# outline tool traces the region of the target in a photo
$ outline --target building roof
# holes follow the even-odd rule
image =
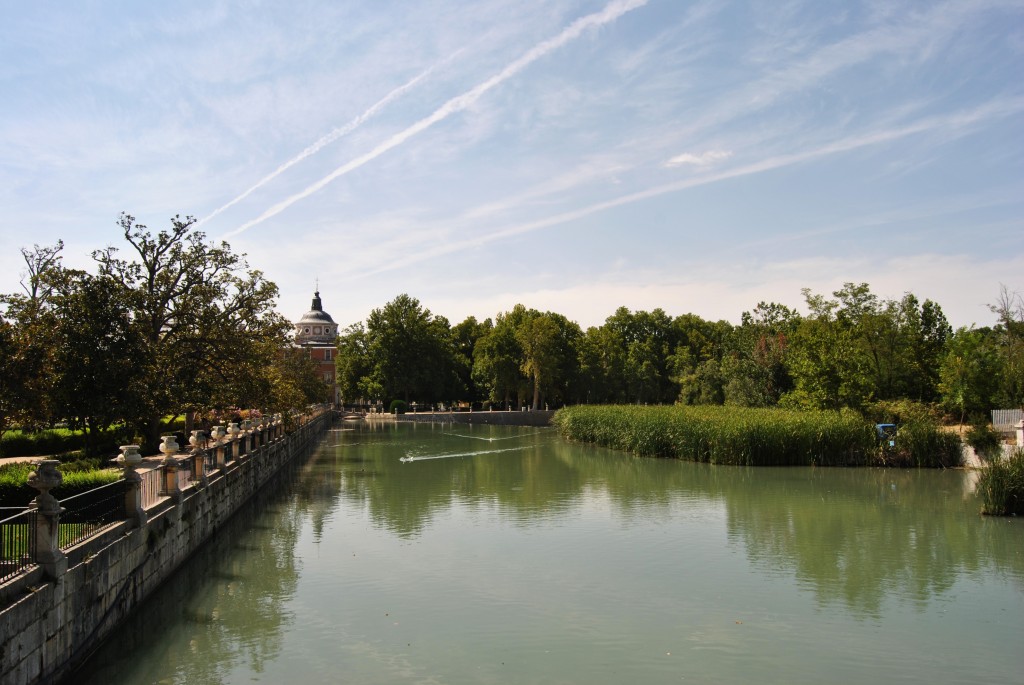
[[[314,295],[311,310],[304,314],[295,325],[295,342],[306,346],[333,345],[338,332],[338,328],[332,317],[323,310],[319,290]]]
[[[312,303],[312,308],[296,323],[299,325],[307,323],[322,324],[326,323],[333,324],[335,323],[332,317],[327,312],[323,311],[322,304],[319,291],[316,291]]]

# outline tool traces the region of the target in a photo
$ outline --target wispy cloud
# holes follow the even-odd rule
[[[446,254],[477,247],[499,240],[571,222],[619,207],[692,188],[778,169],[811,161],[821,158],[894,141],[923,133],[936,132],[947,135],[957,131],[961,135],[973,126],[990,119],[1000,118],[1024,112],[1024,97],[993,101],[975,109],[927,118],[904,126],[873,131],[837,140],[830,143],[791,154],[774,156],[714,173],[659,185],[635,192],[531,221],[515,224],[486,233],[476,232],[469,238],[436,244],[403,256],[393,256],[376,268],[358,275],[362,277],[404,267]]]
[[[714,150],[710,150],[699,154],[689,153],[684,153],[671,158],[665,162],[664,166],[669,168],[687,165],[692,165],[702,167],[727,159],[733,155],[732,151]]]
[[[274,205],[252,220],[227,233],[224,237],[230,237],[240,234],[285,210],[292,205],[317,192],[335,180],[361,167],[402,144],[450,116],[470,107],[489,91],[511,78],[536,61],[581,36],[587,31],[613,22],[623,15],[646,4],[648,0],[619,0],[608,5],[601,11],[580,18],[556,36],[536,45],[496,74],[469,90],[447,101],[430,115],[420,120],[381,143],[370,151],[348,162],[310,186]]]
[[[316,141],[294,157],[284,163],[242,193],[198,221],[197,225],[208,221],[247,197],[255,191],[298,163],[315,154],[328,145],[355,130],[389,104],[413,88],[439,68],[453,61],[464,50],[460,49],[442,60],[434,64],[402,85],[392,90],[362,113],[344,125],[336,128]]]

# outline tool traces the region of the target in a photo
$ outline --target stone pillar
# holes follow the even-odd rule
[[[211,437],[214,441],[215,459],[215,465],[217,469],[223,469],[226,464],[226,457],[227,445],[224,439],[226,434],[225,427],[222,425],[213,426]]]
[[[159,450],[166,456],[161,463],[162,475],[162,481],[161,494],[169,496],[177,502],[181,500],[181,492],[178,486],[177,479],[178,463],[174,456],[178,451],[179,447],[173,434],[163,435]]]
[[[1016,424],[1016,443],[1018,448],[1024,449],[1024,418]]]
[[[32,552],[33,559],[44,571],[49,578],[58,579],[66,572],[68,563],[66,557],[59,549],[59,515],[64,511],[49,490],[60,485],[62,481],[62,474],[57,470],[58,460],[46,460],[39,463],[36,471],[30,474],[28,484],[41,492],[35,499],[35,543]]]
[[[135,469],[142,461],[138,445],[124,445],[120,447],[122,454],[113,460],[124,468],[124,479],[126,484],[125,497],[125,516],[126,520],[133,523],[135,527],[141,527],[147,523],[147,515],[142,505],[142,478]]]
[[[239,427],[237,423],[231,422],[228,426],[227,432],[231,450],[232,458],[237,459],[240,455]]]
[[[204,487],[209,483],[205,472],[206,457],[207,453],[205,447],[206,443],[205,432],[201,430],[196,430],[192,432],[189,442],[191,446],[192,470],[194,480]]]

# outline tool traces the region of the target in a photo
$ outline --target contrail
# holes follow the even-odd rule
[[[444,59],[434,64],[402,85],[395,88],[362,113],[344,125],[336,128],[313,143],[296,156],[283,164],[236,197],[196,222],[196,226],[206,222],[236,204],[267,183],[294,165],[314,154],[332,142],[350,133],[376,114],[387,105],[405,93],[442,66],[454,60],[466,48],[461,48]]]
[[[453,114],[469,108],[490,90],[517,74],[535,61],[582,35],[584,31],[610,23],[629,12],[645,5],[648,0],[619,0],[609,4],[602,11],[580,18],[556,36],[538,44],[493,76],[469,90],[449,100],[431,114],[391,137],[367,153],[352,160],[305,189],[272,206],[260,215],[226,234],[225,238],[240,234],[252,227],[278,214],[293,204],[317,192],[336,179],[362,166],[410,139]]]
[[[1024,111],[1024,96],[990,102],[972,110],[932,117],[899,127],[845,138],[813,149],[768,158],[716,173],[667,183],[524,223],[511,225],[485,234],[476,234],[462,241],[449,241],[403,256],[390,258],[387,264],[356,273],[354,278],[362,278],[405,267],[436,257],[487,244],[501,239],[563,224],[619,207],[671,193],[799,164],[828,156],[897,140],[922,133],[945,129],[960,130],[991,118],[1002,117]]]

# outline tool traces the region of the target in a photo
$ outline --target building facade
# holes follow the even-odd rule
[[[309,356],[317,363],[321,378],[332,388],[333,403],[339,404],[341,400],[337,383],[335,362],[336,340],[339,332],[338,327],[331,316],[323,310],[320,294],[317,290],[313,297],[311,309],[301,317],[295,325],[295,344],[308,351]]]

